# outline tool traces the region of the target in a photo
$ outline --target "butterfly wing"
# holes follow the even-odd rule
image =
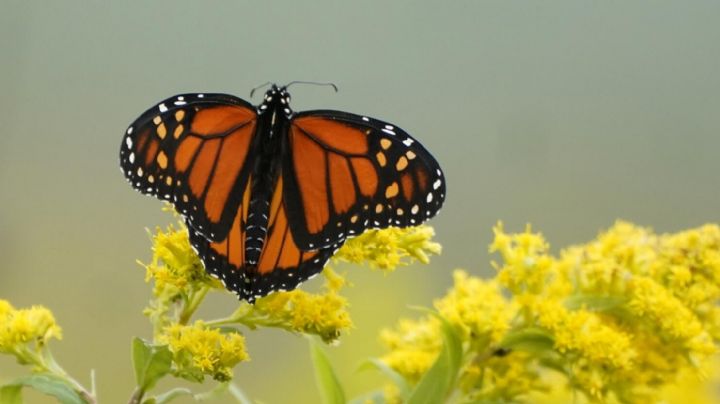
[[[127,130],[121,146],[120,156],[121,168],[127,180],[139,191],[173,203],[176,209],[186,217],[189,224],[200,233],[213,240],[225,238],[241,203],[241,194],[247,183],[254,157],[252,150],[256,141],[257,113],[252,105],[234,96],[221,94],[183,94],[166,99],[140,116]]]
[[[299,113],[291,120],[287,135],[287,146],[283,159],[285,187],[284,197],[291,229],[297,245],[302,249],[325,247],[368,228],[403,227],[420,224],[437,213],[445,198],[445,179],[437,161],[422,145],[401,129],[383,121],[339,111],[322,110]]]
[[[331,256],[342,243],[341,241],[325,248],[306,251],[300,249],[294,241],[289,228],[287,212],[282,196],[283,192],[283,176],[276,179],[270,201],[266,236],[257,264],[250,265],[246,262],[248,253],[246,249],[248,216],[252,214],[250,200],[251,186],[247,184],[241,203],[226,238],[215,242],[208,240],[189,226],[191,243],[198,252],[209,273],[219,278],[229,290],[237,294],[240,299],[245,299],[251,303],[256,299],[276,290],[292,290],[299,284],[321,271]]]

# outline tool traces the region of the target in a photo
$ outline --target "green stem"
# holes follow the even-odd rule
[[[133,393],[128,403],[129,404],[140,404],[142,401],[145,391],[138,387]]]
[[[189,302],[185,306],[182,311],[179,320],[179,324],[186,325],[189,321],[192,316],[202,302],[209,291],[211,287],[204,286],[196,292],[191,295]]]
[[[89,404],[95,404],[97,401],[95,395],[89,392],[77,381],[73,378],[57,363],[48,347],[44,348],[42,357],[47,364],[47,368],[50,372],[63,379],[72,386],[81,397]]]

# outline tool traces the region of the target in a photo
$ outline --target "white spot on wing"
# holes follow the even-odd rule
[[[433,194],[432,193],[428,193],[426,200],[427,204],[428,203],[432,202],[433,198]]]
[[[161,112],[163,113],[168,111],[168,109],[165,105],[164,103],[161,103],[158,107],[160,111]]]
[[[127,139],[126,137],[126,144],[128,149],[131,149],[132,147],[132,143],[133,145],[132,139],[128,137]]]
[[[132,126],[128,128],[126,133],[129,135],[130,133],[131,135],[133,131],[133,127]]]
[[[395,136],[396,134],[396,133],[392,131],[385,128],[383,128],[382,131],[391,135]]]
[[[414,141],[413,139],[409,138],[403,141],[403,142],[407,147],[411,146]]]
[[[128,159],[131,164],[133,164],[135,159],[134,153],[132,153],[130,154]]]
[[[441,185],[442,181],[440,179],[436,180],[433,184],[433,189],[437,190]]]
[[[368,122],[369,122],[369,118],[368,117],[364,117],[363,115],[362,120]]]

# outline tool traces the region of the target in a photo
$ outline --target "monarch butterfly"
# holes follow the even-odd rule
[[[290,109],[288,88],[273,84],[257,107],[230,94],[183,94],[166,99],[148,110],[127,128],[120,149],[120,165],[126,179],[140,192],[171,202],[186,221],[192,246],[196,249],[208,273],[220,279],[228,289],[249,302],[277,290],[292,290],[301,282],[320,272],[333,253],[349,238],[370,228],[403,227],[420,224],[437,213],[445,198],[445,180],[438,163],[422,145],[400,128],[376,119],[340,111],[315,110],[296,113]]]

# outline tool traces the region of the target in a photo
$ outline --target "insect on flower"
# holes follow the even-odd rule
[[[417,225],[436,215],[445,198],[445,179],[437,162],[423,146],[400,128],[376,119],[340,111],[316,110],[295,113],[290,108],[287,87],[273,84],[265,94],[263,102],[256,106],[234,96],[223,94],[183,94],[166,99],[148,110],[129,126],[121,144],[120,159],[122,172],[134,188],[143,193],[171,202],[187,223],[191,241],[209,273],[219,278],[227,288],[249,302],[276,290],[289,290],[321,271],[328,260],[345,240],[370,228],[403,227]]]

